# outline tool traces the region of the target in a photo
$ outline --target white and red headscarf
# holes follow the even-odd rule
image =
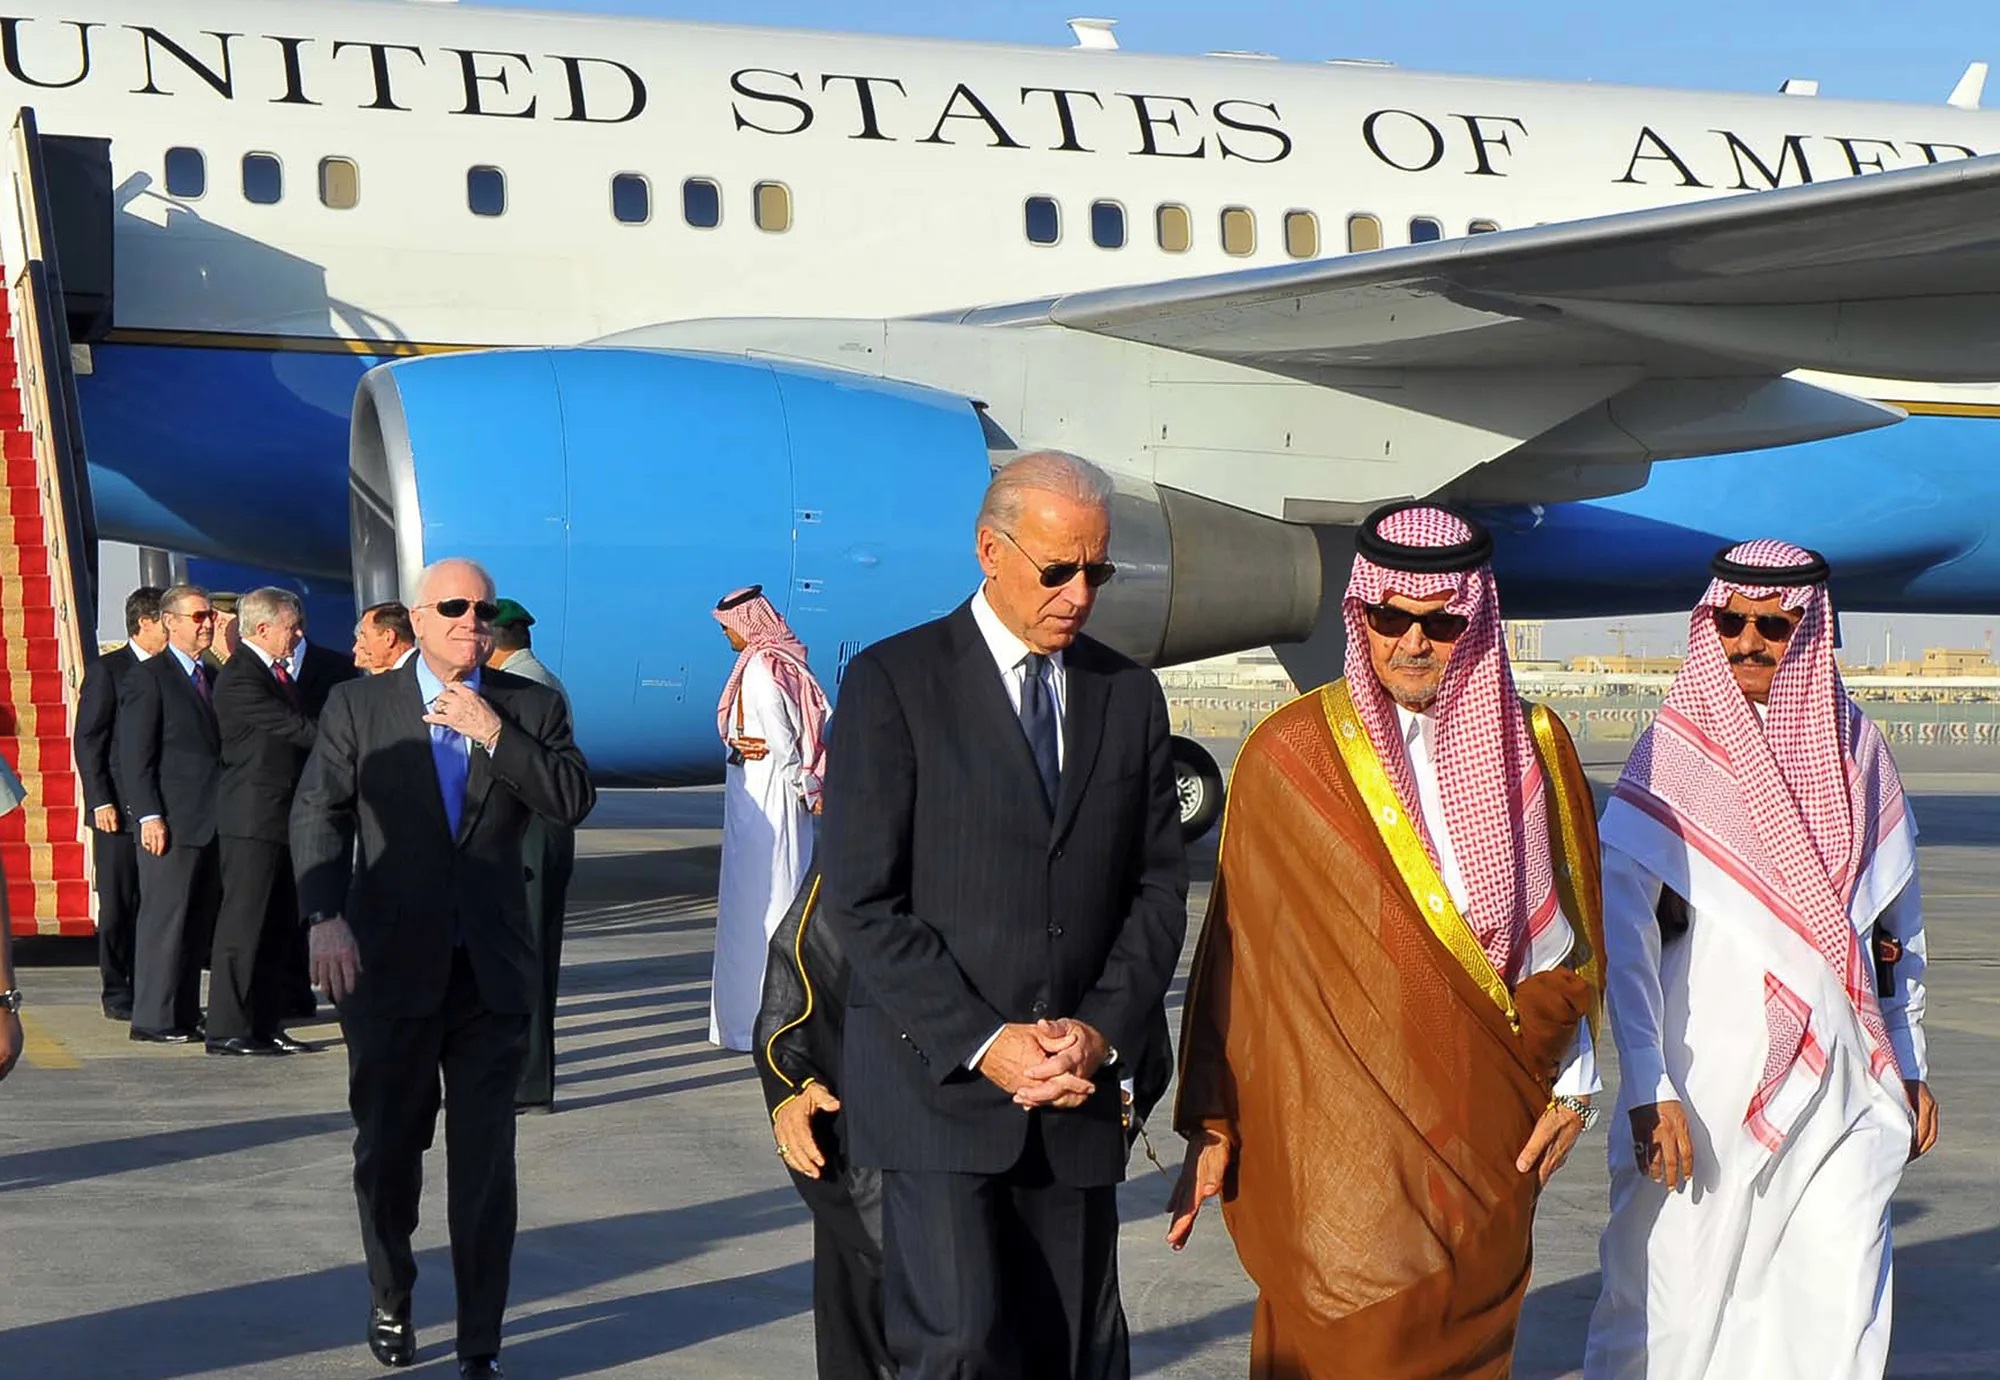
[[[1819,954],[1837,977],[1864,1035],[1873,1074],[1901,1094],[1895,1058],[1851,908],[1879,846],[1900,833],[1897,867],[1914,868],[1913,837],[1899,775],[1880,732],[1847,694],[1836,663],[1834,614],[1822,558],[1803,548],[1771,539],[1734,546],[1716,559],[1716,574],[1690,618],[1688,654],[1653,725],[1636,745],[1614,794],[1696,853]],[[1792,1119],[1777,1102],[1794,1072],[1823,1073],[1827,1051],[1809,999],[1773,972],[1766,972],[1765,1001],[1769,1039],[1765,1069],[1744,1120],[1751,1134],[1773,1151],[1781,1147]],[[1775,596],[1801,618],[1780,655],[1762,721],[1736,682],[1713,619],[1735,593],[1757,601]],[[1621,845],[1621,827],[1607,815],[1605,840]],[[1884,903],[1901,887],[1900,877],[1888,880]],[[1796,1109],[1804,1084],[1786,1101]]]
[[[1382,510],[1368,518],[1343,603],[1347,632],[1346,675],[1352,700],[1408,817],[1416,824],[1435,865],[1439,853],[1423,817],[1395,705],[1372,670],[1364,609],[1396,595],[1422,600],[1450,594],[1444,611],[1468,617],[1468,626],[1453,648],[1433,706],[1438,782],[1451,841],[1469,892],[1468,921],[1497,973],[1512,985],[1534,942],[1559,917],[1546,815],[1546,783],[1512,678],[1486,532],[1469,519],[1437,505],[1405,504]]]
[[[743,677],[753,658],[763,657],[781,692],[797,707],[801,724],[800,757],[804,778],[804,798],[809,807],[817,803],[824,781],[826,750],[825,726],[831,710],[824,692],[808,667],[808,650],[756,585],[730,593],[712,613],[718,623],[742,636],[746,644],[739,654],[723,690],[717,709],[718,733],[726,745],[736,735],[734,713]]]

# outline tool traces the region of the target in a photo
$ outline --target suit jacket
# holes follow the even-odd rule
[[[114,736],[127,812],[135,820],[161,815],[168,826],[170,846],[202,846],[216,836],[217,790],[221,771],[219,726],[210,703],[201,697],[171,647],[135,667],[121,683]]]
[[[215,681],[213,701],[221,736],[222,769],[218,791],[218,832],[228,836],[286,843],[292,800],[317,735],[314,722],[284,691],[275,674],[248,646],[231,658]]]
[[[330,696],[291,812],[290,839],[302,914],[341,914],[355,933],[363,966],[355,998],[388,1017],[422,1017],[439,1010],[445,995],[456,937],[462,936],[485,1005],[499,1012],[527,1013],[540,980],[522,862],[522,838],[531,816],[573,828],[596,802],[585,759],[573,742],[569,715],[560,695],[520,678],[487,669],[480,692],[504,723],[492,756],[473,747],[459,831],[449,829],[415,665],[398,669],[338,685]]]
[[[1065,765],[1051,810],[1015,712],[969,606],[862,651],[846,669],[834,724],[821,843],[823,905],[856,976],[848,995],[842,1071],[856,1162],[890,1169],[991,1174],[1008,1170],[1022,1153],[1029,1120],[998,1087],[963,1066],[1001,1023],[1074,1016],[1097,1028],[1128,1062],[1163,1025],[1162,1003],[1183,946],[1187,881],[1164,698],[1151,673],[1086,636],[1066,651]],[[1116,1183],[1126,1160],[1117,1067],[1100,1072],[1096,1095],[1078,1110],[1038,1112],[1050,1164],[1061,1182],[1084,1187]]]
[[[334,687],[362,675],[349,656],[307,641],[304,657],[295,681],[306,718],[317,722]]]
[[[119,772],[114,737],[120,687],[128,674],[143,664],[129,643],[110,652],[100,654],[85,670],[80,691],[74,740],[77,762],[84,781],[86,809],[93,811],[106,804],[121,806],[126,796],[119,784]]]

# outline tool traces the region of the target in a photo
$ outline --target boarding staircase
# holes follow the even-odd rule
[[[76,402],[69,332],[49,216],[46,176],[32,110],[21,110],[0,157],[0,353],[0,461],[6,470],[0,501],[0,646],[5,672],[0,705],[0,750],[27,788],[24,806],[0,817],[0,870],[4,870],[8,911],[15,935],[92,935],[94,904],[85,805],[72,739],[83,668],[96,651],[95,533]]]

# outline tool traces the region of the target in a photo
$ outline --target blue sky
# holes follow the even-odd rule
[[[1203,0],[1057,0],[852,0],[844,5],[796,0],[464,0],[468,4],[1062,46],[1072,42],[1064,21],[1082,13],[1117,18],[1120,43],[1129,50],[1183,53],[1250,49],[1304,62],[1344,56],[1386,59],[1406,68],[1534,79],[1582,80],[1749,92],[1774,91],[1787,78],[1817,79],[1823,96],[1942,103],[1970,61],[2000,62],[2000,24],[1994,24],[1994,0],[1674,0]],[[1849,640],[1879,649],[1886,631],[1911,655],[1926,645],[1978,645],[2000,618],[1847,617]],[[1607,620],[1553,626],[1547,639],[1550,653],[1565,656],[1612,650]],[[1631,650],[1667,651],[1684,631],[1684,614],[1629,620]],[[1996,73],[1987,104],[2000,109],[2000,73]]]
[[[1788,77],[1817,78],[1826,96],[1942,102],[1970,60],[2000,60],[2000,33],[1990,0],[1921,0],[1896,5],[1874,0],[1682,0],[1669,4],[1623,0],[1493,0],[1156,0],[1152,3],[1112,0],[851,0],[846,5],[804,0],[473,0],[516,7],[1057,45],[1068,44],[1067,17],[1093,13],[1117,18],[1124,47],[1151,51],[1193,53],[1219,49],[1254,50],[1307,62],[1332,57],[1373,57],[1425,70],[1752,91],[1773,90]]]

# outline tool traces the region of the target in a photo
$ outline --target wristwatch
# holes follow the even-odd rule
[[[1600,1116],[1599,1110],[1587,1099],[1569,1095],[1559,1095],[1551,1098],[1550,1107],[1563,1107],[1577,1114],[1581,1121],[1583,1131],[1588,1132],[1593,1128]]]
[[[23,1002],[23,996],[18,988],[10,988],[0,994],[0,1010],[10,1014],[17,1014]]]

